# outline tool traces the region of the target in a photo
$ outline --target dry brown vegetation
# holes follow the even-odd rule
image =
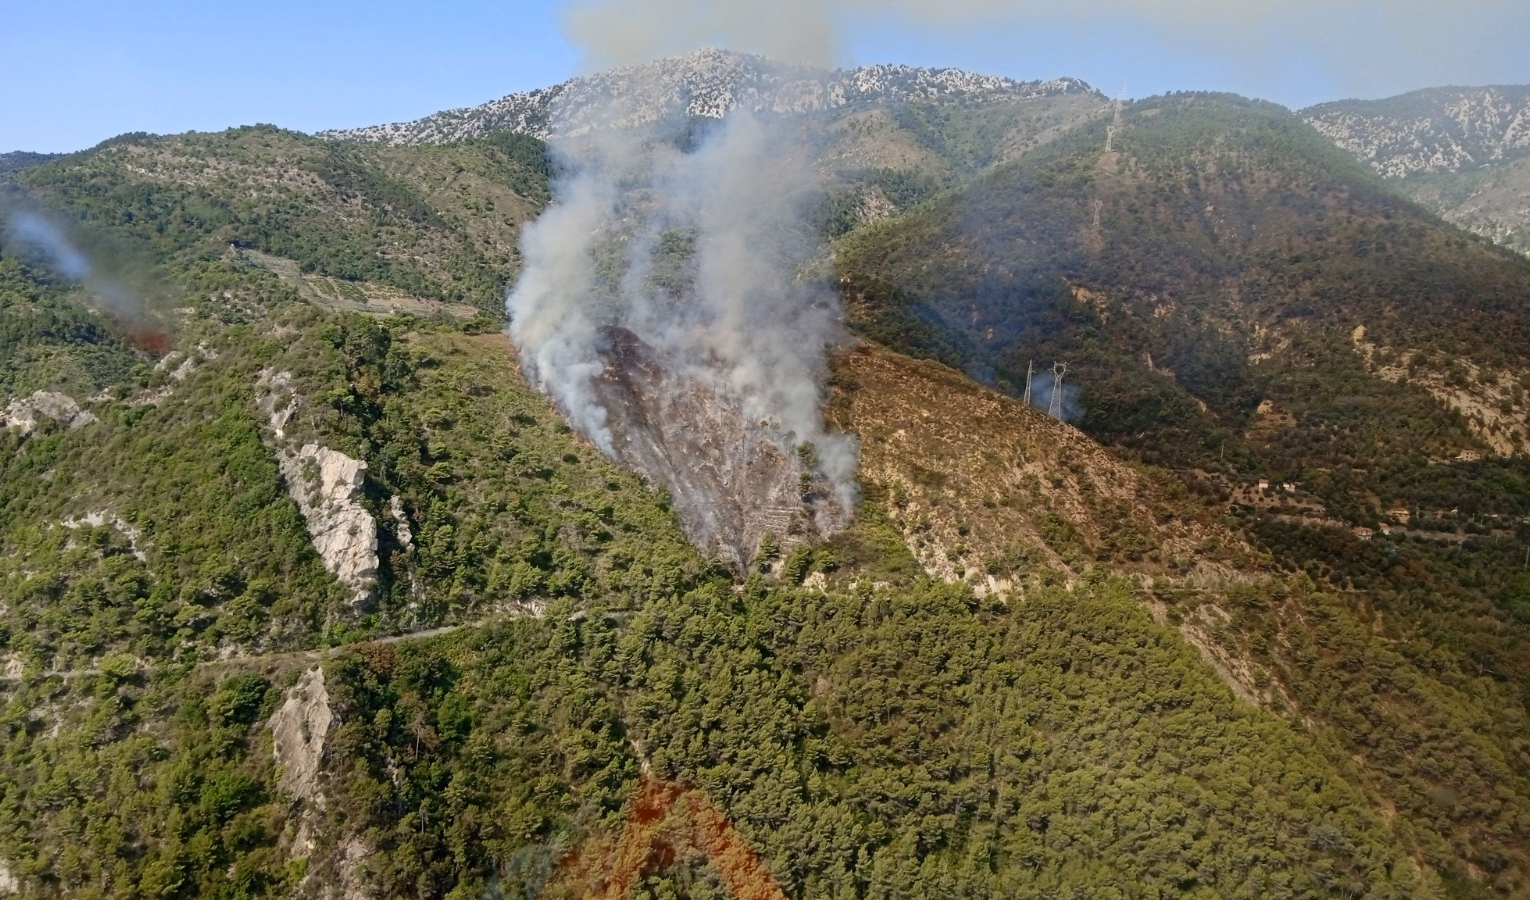
[[[1141,574],[1178,575],[1223,573],[1251,562],[1250,550],[1175,482],[1120,460],[1078,431],[1006,396],[987,390],[939,363],[916,360],[864,343],[837,358],[834,412],[840,426],[859,435],[862,443],[861,478],[864,487],[902,531],[911,551],[927,570],[949,580],[966,580],[982,592],[1016,590],[999,572],[1050,570],[1070,577],[1098,563]]]

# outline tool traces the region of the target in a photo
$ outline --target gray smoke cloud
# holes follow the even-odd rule
[[[1503,72],[1523,71],[1523,37],[1530,29],[1530,5],[1520,0],[1479,0],[1467,4],[1442,0],[1072,0],[1066,3],[1038,0],[781,0],[769,4],[747,0],[577,0],[565,11],[565,31],[588,52],[591,67],[634,63],[714,44],[800,63],[828,64],[842,48],[838,38],[864,28],[900,24],[950,33],[981,26],[987,31],[1057,25],[1078,27],[1081,38],[1097,27],[1128,22],[1184,54],[1215,59],[1246,72],[1250,83],[1266,84],[1257,70],[1275,65],[1318,67],[1347,90],[1402,90],[1434,83],[1504,79]]]
[[[1054,395],[1061,391],[1058,414],[1059,421],[1074,422],[1082,418],[1084,411],[1078,400],[1079,390],[1077,386],[1064,380],[1060,385],[1053,373],[1048,372],[1037,376],[1033,382],[1031,396],[1031,406],[1050,415]]]
[[[753,432],[739,447],[770,440],[784,459],[812,459],[812,476],[830,484],[840,510],[852,508],[857,450],[852,438],[827,431],[821,413],[828,348],[842,337],[839,299],[826,285],[799,277],[814,244],[805,213],[820,191],[808,150],[787,125],[736,110],[717,123],[676,118],[635,127],[606,127],[553,143],[564,170],[554,187],[556,202],[522,233],[525,269],[508,299],[510,332],[529,376],[558,402],[574,426],[609,456],[622,457],[610,425],[616,412],[601,402],[598,382],[611,364],[611,327],[625,329],[654,351],[669,373],[661,382],[679,393],[699,387],[739,414]],[[601,114],[607,123],[632,120],[619,96]],[[661,483],[679,483],[688,473],[647,472]],[[835,524],[817,516],[820,531]],[[811,443],[814,452],[798,453],[802,443]]]
[[[36,259],[69,280],[83,284],[89,292],[109,306],[112,313],[133,317],[142,313],[142,304],[136,292],[125,285],[120,277],[97,259],[99,253],[74,235],[54,217],[13,196],[2,196],[0,200],[0,219],[8,249]]]
[[[14,239],[22,246],[41,253],[67,278],[77,281],[84,281],[92,272],[91,264],[83,252],[75,246],[59,226],[34,212],[18,211],[7,216],[7,225]]]

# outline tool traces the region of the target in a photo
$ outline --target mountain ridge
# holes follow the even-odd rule
[[[321,138],[395,144],[437,143],[484,135],[497,130],[519,131],[541,138],[582,135],[603,122],[590,116],[604,113],[595,107],[613,102],[629,116],[616,124],[640,123],[671,114],[715,118],[738,106],[778,114],[817,112],[903,100],[955,100],[977,102],[1002,98],[1035,98],[1074,93],[1099,94],[1096,90],[1076,78],[1024,81],[951,69],[935,69],[883,64],[845,70],[776,63],[761,56],[706,49],[658,61],[627,66],[504,97],[481,105],[447,110],[408,122],[318,132]]]
[[[1522,253],[1530,254],[1530,85],[1498,85],[1481,87],[1443,87],[1426,89],[1383,99],[1334,101],[1310,107],[1297,113],[1321,133],[1386,179],[1394,188],[1454,224]]]

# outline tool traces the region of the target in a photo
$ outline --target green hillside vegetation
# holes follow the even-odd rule
[[[1259,599],[1250,618],[1233,620],[1226,633],[1306,705],[1295,715],[1332,721],[1335,736],[1373,764],[1376,782],[1454,850],[1480,871],[1524,869],[1523,785],[1512,773],[1525,770],[1526,632],[1521,618],[1525,585],[1515,570],[1525,548],[1525,457],[1444,464],[1464,448],[1487,448],[1465,420],[1406,379],[1385,382],[1366,368],[1350,334],[1358,324],[1396,346],[1422,349],[1442,369],[1457,355],[1522,372],[1530,305],[1530,265],[1445,225],[1398,198],[1283,110],[1233,98],[1178,95],[1131,105],[1105,153],[1105,123],[1085,126],[1036,153],[982,175],[972,187],[932,201],[903,217],[854,231],[837,245],[837,262],[858,328],[895,347],[947,361],[1018,395],[1028,361],[1070,360],[1085,431],[1143,460],[1172,468],[1212,502],[1229,499],[1214,486],[1294,481],[1324,512],[1235,503],[1229,506],[1276,565],[1355,594],[1346,611]],[[1386,652],[1349,650],[1345,677],[1315,671],[1313,653],[1277,636],[1290,626],[1275,611],[1302,621],[1321,615],[1332,640],[1352,628],[1361,648],[1378,634],[1406,649],[1413,701],[1377,701],[1378,677],[1400,665]],[[1465,812],[1402,761],[1421,747],[1472,770],[1473,797],[1508,789],[1516,799]],[[1349,524],[1377,527],[1398,507],[1417,514],[1423,537],[1372,544],[1348,534]],[[1474,749],[1447,748],[1468,732],[1488,742]],[[1420,702],[1435,712],[1389,717]],[[1405,751],[1381,735],[1409,733]]]
[[[1073,364],[1084,431],[1157,464],[1227,470],[1309,484],[1326,502],[1363,522],[1363,507],[1404,502],[1396,487],[1421,480],[1428,461],[1487,446],[1464,417],[1445,411],[1420,385],[1376,379],[1352,346],[1351,333],[1360,324],[1387,346],[1423,351],[1420,361],[1447,370],[1458,355],[1491,370],[1522,371],[1530,326],[1530,263],[1438,222],[1385,190],[1356,164],[1281,109],[1221,96],[1178,95],[1129,106],[1107,155],[1103,121],[1081,127],[1052,144],[896,219],[857,230],[837,244],[836,262],[859,329],[892,347],[940,359],[1012,393],[1022,392],[1028,362],[1064,359]],[[1258,409],[1267,401],[1296,420],[1293,428],[1258,428]]]
[[[430,299],[471,304],[494,318],[503,319],[503,294],[517,267],[516,229],[546,202],[550,164],[540,143],[521,135],[496,136],[447,146],[404,150],[328,142],[268,126],[254,126],[221,133],[159,137],[128,134],[90,150],[14,173],[16,179],[38,204],[67,209],[83,223],[131,237],[162,257],[182,262],[221,253],[232,243],[298,262],[302,269],[351,281],[372,281]]]
[[[0,320],[5,402],[44,389],[69,393],[98,421],[0,432],[0,862],[29,896],[319,896],[352,888],[373,897],[562,896],[576,890],[568,861],[620,834],[644,776],[697,787],[726,812],[789,897],[1480,897],[1522,894],[1530,876],[1530,584],[1513,566],[1529,537],[1508,514],[1530,497],[1522,459],[1428,465],[1482,442],[1419,387],[1370,375],[1350,336],[1363,323],[1385,344],[1522,367],[1524,265],[1421,216],[1270,107],[1199,95],[1134,104],[1104,157],[1104,119],[1046,137],[969,111],[915,110],[898,126],[952,166],[947,175],[883,158],[856,171],[908,213],[850,230],[836,248],[856,326],[879,340],[836,361],[830,415],[861,438],[863,501],[848,532],[794,549],[742,579],[689,547],[665,498],[581,440],[525,381],[494,322],[515,269],[516,229],[548,201],[546,149],[518,136],[425,147],[350,146],[261,127],[167,138],[132,136],[9,175],[17,187],[82,231],[146,259],[154,291],[141,321],[166,326],[169,348],[131,339],[139,321],[91,312],[91,291],[0,245]],[[261,388],[284,372],[296,402],[282,441],[319,444],[366,462],[360,502],[378,524],[377,590],[359,605],[325,568],[281,470]],[[1388,503],[1408,505],[1421,527],[1457,497],[1463,540],[1361,540],[1346,529],[1290,521],[1222,492],[1255,474],[1294,477],[1333,521],[1372,521]],[[1029,358],[1075,362],[1087,437],[941,366],[896,352],[933,356],[1015,393]],[[289,725],[318,760],[304,795],[274,760],[277,720],[318,668],[328,717]],[[473,305],[485,317],[368,316],[334,308],[319,285]],[[647,872],[635,896],[719,896],[712,866],[691,857]]]
[[[38,390],[53,389],[81,397],[126,380],[134,366],[143,361],[114,322],[87,308],[71,285],[63,281],[56,282],[16,258],[0,257],[0,357],[7,363],[0,371],[0,397],[24,397]]]
[[[993,165],[1013,159],[1054,140],[1110,108],[1099,95],[1069,94],[1055,97],[980,103],[940,103],[916,101],[828,116],[825,121],[810,120],[803,139],[818,144],[819,168],[826,176],[826,198],[815,222],[822,236],[833,239],[862,224],[902,212],[940,192],[966,183]]]

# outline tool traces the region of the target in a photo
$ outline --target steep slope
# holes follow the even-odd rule
[[[1253,566],[1252,553],[1176,482],[1124,463],[1074,429],[1018,402],[987,390],[940,364],[916,361],[870,344],[843,353],[835,362],[836,416],[862,440],[861,481],[870,498],[903,533],[912,553],[932,575],[972,583],[978,594],[1024,592],[1024,586],[1000,581],[997,573],[1019,571],[1071,578],[1097,566],[1139,574],[1213,577]]]
[[[898,220],[852,234],[836,250],[845,292],[863,329],[879,340],[939,357],[1019,394],[1030,360],[1072,362],[1085,431],[1175,465],[1207,465],[1234,452],[1243,470],[1287,481],[1318,480],[1318,469],[1347,465],[1383,472],[1402,452],[1453,458],[1463,448],[1492,453],[1494,424],[1462,418],[1438,406],[1420,382],[1434,369],[1471,363],[1478,377],[1454,376],[1464,391],[1485,397],[1499,379],[1523,371],[1530,319],[1530,265],[1455,232],[1392,196],[1281,109],[1231,98],[1182,95],[1130,106],[1106,151],[1105,122],[1094,123]],[[1354,331],[1363,324],[1368,341],[1428,364],[1387,380],[1367,373],[1382,362],[1361,352]],[[1432,422],[1427,435],[1395,417],[1402,412]],[[1295,417],[1293,427],[1263,428],[1272,417]],[[1343,504],[1344,488],[1322,489],[1326,501]],[[1365,485],[1388,501],[1386,486],[1371,478]]]
[[[1374,101],[1345,100],[1317,105],[1299,113],[1314,127],[1406,193],[1450,221],[1520,252],[1530,251],[1530,177],[1525,166],[1530,153],[1530,85],[1473,88],[1434,88]]]
[[[173,650],[154,644],[156,619],[133,619],[118,651],[88,665],[94,647],[34,625],[35,598],[15,604],[6,640],[25,655],[4,685],[5,778],[0,779],[0,856],[27,890],[323,896],[335,886],[363,896],[560,888],[578,858],[612,842],[654,778],[687,787],[712,821],[724,816],[786,896],[883,896],[923,885],[966,896],[1107,888],[1123,877],[1165,890],[1259,897],[1279,886],[1300,897],[1350,890],[1394,897],[1434,895],[1432,875],[1415,867],[1346,764],[1277,716],[1239,702],[1174,630],[1151,620],[1131,583],[1096,572],[1067,591],[1049,582],[1050,560],[1002,559],[996,578],[1025,588],[1025,602],[983,601],[897,564],[904,538],[869,508],[845,543],[794,550],[776,578],[722,579],[706,571],[658,500],[576,441],[516,377],[503,339],[441,331],[388,334],[358,317],[278,311],[276,335],[244,344],[238,330],[160,408],[197,422],[215,401],[244,420],[247,477],[269,494],[289,548],[301,547],[302,525],[261,446],[253,367],[306,367],[300,393],[343,390],[341,410],[304,409],[310,435],[365,457],[373,503],[396,579],[379,601],[383,619],[412,627],[457,620],[464,627],[389,643],[350,641],[367,633],[310,553],[276,598],[227,600],[195,579],[215,566],[222,586],[290,556],[270,552],[230,558],[179,541],[208,522],[147,513],[147,500],[124,497],[118,507],[147,558],[141,581],[198,611],[165,610],[180,628]],[[839,376],[860,381],[846,407],[870,446],[875,426],[903,425],[915,465],[940,466],[951,423],[919,412],[984,402],[985,392],[950,372],[869,349]],[[1042,481],[1065,486],[1014,502],[995,484],[996,504],[1037,521],[1084,522],[1092,491],[1126,491],[1099,502],[1154,502],[1148,479],[1074,435],[1061,452],[1087,462],[1094,477],[1055,471],[1041,445],[1065,429],[989,398],[971,433],[1036,448]],[[77,538],[62,562],[38,558],[24,530],[7,537],[67,588],[55,621],[68,625],[91,603],[95,622],[145,605],[118,596],[134,550],[106,524]],[[268,608],[272,623],[317,596],[330,597],[328,623],[218,655]],[[97,443],[61,428],[40,436],[63,448],[54,478],[75,502],[94,497],[69,460]],[[655,891],[708,880],[704,858],[643,870]],[[181,474],[192,459],[230,457],[226,446],[169,433],[185,449],[157,466]],[[1165,545],[1215,528],[1166,516],[1137,523]],[[1008,511],[981,518],[974,503],[968,535],[983,547],[1016,521]],[[885,376],[909,392],[908,403],[880,413],[871,397]],[[895,471],[891,453],[864,480],[878,490]],[[131,423],[140,446],[162,426],[152,415]],[[83,818],[96,823],[84,838],[62,842]],[[345,647],[312,646],[321,629]],[[208,390],[244,371],[244,385]],[[1069,539],[1044,535],[1059,557]],[[169,509],[182,492],[154,494]],[[112,439],[97,454],[135,445]],[[943,500],[913,490],[914,504]]]
[[[900,140],[968,177],[1012,153],[970,193],[927,191],[914,211],[852,233],[837,249],[858,324],[893,345],[941,354],[979,375],[1014,378],[1026,358],[1069,351],[1085,410],[1080,433],[946,368],[868,344],[837,360],[829,415],[861,437],[863,501],[849,530],[762,551],[745,574],[715,565],[686,541],[670,500],[582,442],[519,374],[509,343],[482,320],[396,313],[454,300],[481,304],[513,270],[515,225],[547,197],[539,142],[501,136],[433,146],[329,144],[268,129],[120,141],[12,176],[76,232],[145,255],[163,332],[145,344],[83,284],[0,245],[9,352],[37,348],[0,403],[0,872],[22,892],[231,896],[576,896],[607,850],[640,855],[638,891],[715,896],[745,868],[749,886],[797,897],[1106,895],[1137,884],[1144,894],[1246,897],[1514,895],[1526,886],[1530,585],[1515,569],[1524,541],[1486,517],[1530,500],[1530,482],[1513,457],[1431,465],[1377,443],[1424,429],[1428,453],[1493,448],[1442,403],[1518,366],[1520,265],[1396,202],[1279,110],[1194,96],[1127,108],[1105,151],[1105,121],[1013,105],[990,124],[975,106],[889,109]],[[1321,518],[1263,506],[1246,481],[1281,464],[1305,473],[1299,501],[1326,505]],[[1327,523],[1372,514],[1383,498],[1412,504],[1414,537],[1366,539]],[[1091,418],[1103,384],[1151,386],[1161,414]],[[655,791],[686,799],[686,815],[642,831]],[[1178,465],[1195,492],[1084,434]],[[1470,360],[1436,380],[1420,351]],[[1454,498],[1463,513],[1450,542],[1435,517]]]
[[[1524,800],[1488,810],[1440,815],[1395,748],[1373,742],[1411,718],[1399,710],[1466,711],[1452,726],[1428,730],[1441,758],[1467,760],[1485,783],[1525,785],[1515,780],[1530,688],[1517,553],[1523,555],[1527,470],[1515,386],[1528,368],[1523,348],[1530,314],[1530,265],[1461,234],[1392,196],[1283,110],[1232,98],[1182,95],[1128,106],[1112,136],[1094,124],[902,217],[853,232],[837,246],[836,262],[859,329],[887,343],[948,361],[1020,395],[1028,361],[1069,360],[1083,431],[1176,471],[1191,488],[1235,514],[1275,567],[1315,578],[1319,592],[1298,584],[1163,593],[1163,611],[1223,649],[1226,669],[1254,665],[1249,684],[1282,685],[1268,699],[1367,759],[1385,797],[1432,832],[1419,850],[1463,881],[1519,885],[1526,871],[1525,838],[1500,817]],[[1307,646],[1345,646],[1358,680],[1337,695],[1314,681]],[[1365,680],[1397,663],[1384,641],[1404,644],[1417,678],[1379,707]],[[1322,616],[1327,638],[1270,638],[1311,620]],[[1469,733],[1477,749],[1442,749]],[[1353,592],[1343,604],[1325,593],[1334,588]]]

